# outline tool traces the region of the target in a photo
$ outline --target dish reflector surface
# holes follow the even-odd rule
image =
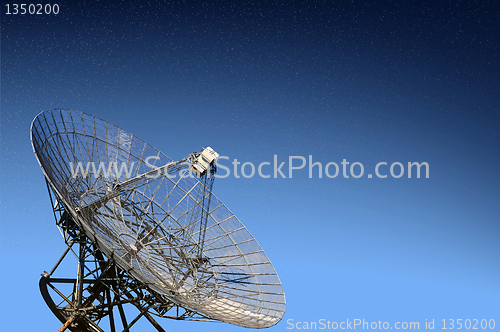
[[[162,174],[118,195],[110,195],[116,185],[169,163],[174,161],[134,135],[110,123],[87,114],[70,110],[56,109],[40,113],[32,123],[31,136],[34,152],[47,180],[74,219],[107,256],[115,261],[121,268],[156,292],[187,308],[218,320],[247,327],[268,327],[280,322],[285,310],[285,298],[281,283],[271,263],[257,242],[231,211],[213,193],[203,240],[201,225],[202,206],[199,202],[205,197],[203,183],[196,178],[187,176],[182,169],[170,174]]]

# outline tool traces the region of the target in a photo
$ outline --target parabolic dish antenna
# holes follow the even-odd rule
[[[38,114],[31,125],[31,139],[34,152],[45,176],[58,226],[68,247],[52,270],[42,275],[40,287],[43,296],[52,311],[64,324],[61,330],[68,328],[73,331],[103,331],[99,324],[105,316],[109,321],[111,331],[116,331],[115,317],[117,309],[125,332],[143,315],[160,331],[164,331],[151,315],[176,319],[222,321],[246,327],[261,328],[277,324],[285,313],[285,298],[281,283],[269,259],[253,237],[234,215],[211,191],[215,175],[217,153],[209,147],[193,153],[178,161],[173,160],[134,135],[114,125],[90,115],[70,110],[56,109]],[[73,252],[78,260],[77,278],[54,278],[53,274],[68,252]],[[127,321],[123,305],[128,303],[139,309],[139,314],[132,322]],[[65,294],[57,287],[64,284],[72,284],[71,294]],[[75,243],[79,244],[79,250],[72,248]]]

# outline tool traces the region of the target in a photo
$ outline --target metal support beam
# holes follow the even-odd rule
[[[105,332],[100,324],[105,317],[109,320],[109,332],[129,331],[140,318],[145,317],[158,332],[165,332],[152,315],[173,319],[202,320],[211,320],[185,308],[180,313],[178,306],[162,296],[154,292],[130,276],[100,251],[98,247],[87,238],[61,204],[54,204],[54,215],[60,215],[56,221],[57,225],[64,237],[67,247],[50,272],[45,272],[40,279],[40,289],[42,296],[49,307],[59,320],[64,324],[59,331],[70,330],[74,332]],[[76,278],[71,278],[55,276],[58,268],[63,261],[71,258],[76,259],[78,264],[78,270]],[[131,304],[140,312],[128,324],[124,304]],[[79,252],[75,255],[67,255],[72,249],[74,243],[79,243]],[[113,311],[117,306],[121,323],[116,320]],[[73,290],[69,291],[65,285],[73,285]]]

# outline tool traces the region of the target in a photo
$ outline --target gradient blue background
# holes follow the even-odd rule
[[[275,154],[282,163],[290,156],[313,156],[314,162],[362,162],[366,168],[364,178],[308,178],[307,170],[296,171],[292,179],[229,178],[216,180],[214,191],[251,231],[269,256],[283,283],[287,304],[284,320],[270,330],[287,330],[287,320],[302,321],[361,319],[372,321],[418,321],[422,330],[426,320],[435,319],[437,330],[442,319],[495,319],[500,330],[500,171],[499,3],[495,1],[406,3],[341,1],[177,2],[82,1],[61,3],[59,15],[5,15],[7,1],[2,3],[1,60],[1,138],[0,307],[2,331],[56,331],[61,325],[44,303],[38,289],[39,274],[51,268],[65,247],[55,225],[43,177],[32,151],[29,138],[30,121],[41,111],[58,107],[94,114],[135,134],[176,160],[209,144],[221,154],[243,162],[272,162]],[[366,178],[378,162],[429,162],[430,178]],[[243,331],[239,326],[159,320],[167,331]],[[137,330],[153,331],[146,321]]]

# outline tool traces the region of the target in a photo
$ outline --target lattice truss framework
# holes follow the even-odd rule
[[[33,148],[48,182],[73,218],[103,253],[131,276],[153,291],[191,311],[200,313],[212,319],[249,327],[267,327],[276,324],[284,314],[285,300],[281,283],[271,263],[254,238],[227,207],[211,192],[206,182],[214,179],[199,179],[185,172],[187,167],[178,167],[141,183],[117,195],[109,195],[118,185],[151,171],[153,166],[158,168],[174,161],[132,134],[105,121],[83,113],[59,109],[40,113],[33,122],[31,131]],[[92,162],[97,171],[101,166],[101,175],[92,174]],[[80,162],[79,173],[74,174]],[[111,198],[102,200],[107,195]]]
[[[163,328],[158,324],[153,316],[181,320],[214,321],[213,319],[198,312],[194,312],[179,305],[165,297],[151,290],[139,281],[131,277],[112,260],[107,259],[94,242],[90,240],[75,222],[62,203],[55,200],[49,186],[49,193],[54,210],[57,226],[61,233],[67,246],[65,251],[50,272],[45,272],[40,280],[40,290],[45,301],[56,316],[65,325],[60,330],[67,328],[74,332],[103,332],[108,322],[110,332],[121,331],[125,332],[130,330],[143,316],[160,332],[164,332]],[[58,275],[57,270],[62,261],[68,260],[69,256],[75,256],[78,266],[76,278],[69,278],[53,277]],[[132,305],[137,309],[134,313],[126,309],[125,305]]]

